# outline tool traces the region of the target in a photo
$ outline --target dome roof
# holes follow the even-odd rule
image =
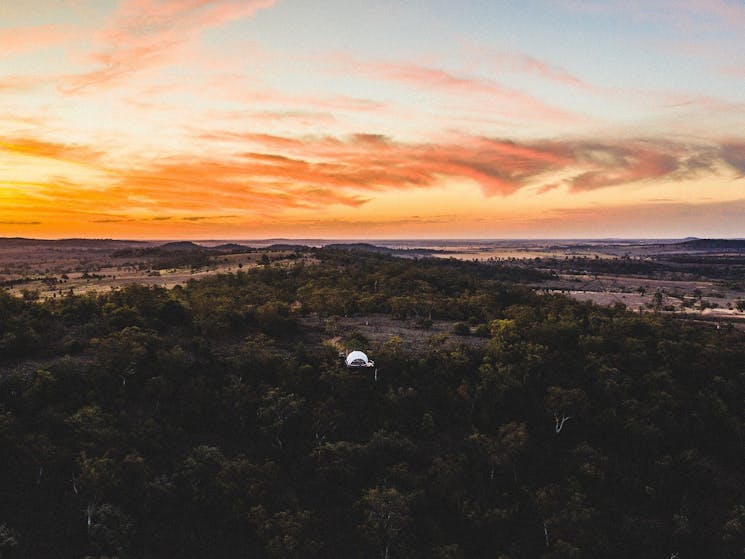
[[[346,366],[352,367],[369,366],[371,362],[369,360],[364,352],[356,350],[349,353],[346,358]]]

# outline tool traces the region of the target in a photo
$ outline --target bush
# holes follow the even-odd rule
[[[458,322],[453,325],[452,330],[454,334],[461,336],[466,336],[470,335],[470,328],[468,324],[464,322]]]
[[[490,330],[488,326],[488,325],[482,323],[482,324],[478,325],[474,331],[474,335],[478,337],[486,338],[490,337]]]

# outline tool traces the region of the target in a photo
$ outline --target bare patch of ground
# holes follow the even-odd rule
[[[588,301],[601,305],[609,306],[620,303],[632,310],[646,312],[652,311],[678,315],[714,323],[721,322],[732,322],[739,328],[745,329],[745,312],[737,310],[737,302],[743,299],[743,291],[729,287],[722,282],[707,280],[678,280],[643,278],[628,276],[594,275],[561,275],[559,281],[552,281],[548,291],[563,293],[577,300]]]
[[[395,320],[384,314],[363,315],[365,316],[323,318],[316,315],[299,318],[300,325],[309,335],[309,342],[320,343],[326,342],[333,344],[339,351],[346,352],[357,349],[371,352],[370,357],[374,359],[373,352],[387,343],[401,344],[402,349],[416,353],[421,353],[433,347],[454,347],[461,344],[476,346],[484,345],[488,339],[474,336],[462,336],[452,333],[455,321],[435,320],[430,328],[425,329],[408,320]],[[367,341],[366,347],[349,347],[345,340],[357,338],[358,336]]]
[[[194,269],[187,266],[156,270],[152,267],[153,259],[113,258],[107,253],[95,255],[88,253],[83,256],[78,252],[73,251],[63,259],[57,255],[35,250],[38,260],[34,260],[35,264],[26,263],[23,267],[23,273],[0,273],[0,281],[12,282],[7,289],[14,296],[45,299],[71,294],[102,293],[132,285],[160,286],[169,289],[195,279],[222,273],[233,273],[261,265],[262,258],[266,255],[270,262],[288,265],[295,260],[287,260],[292,251],[266,251],[216,255],[208,265]],[[13,253],[0,255],[0,267],[5,262],[7,270],[7,260],[13,257]]]

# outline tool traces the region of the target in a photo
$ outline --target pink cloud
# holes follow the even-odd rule
[[[580,161],[589,159],[589,165],[595,168],[584,172],[569,181],[572,190],[577,191],[590,190],[604,187],[630,183],[642,180],[652,180],[670,176],[682,166],[679,155],[664,149],[631,144],[627,145],[613,146],[609,145],[594,147],[589,150],[578,149]]]
[[[209,132],[199,134],[200,138],[206,140],[218,140],[222,141],[259,144],[264,146],[276,148],[286,148],[304,145],[302,141],[297,139],[278,136],[260,133],[244,133],[222,132]]]
[[[484,67],[491,71],[518,73],[537,76],[543,79],[579,89],[590,91],[597,91],[596,87],[579,78],[563,68],[521,52],[512,52],[498,51],[475,44],[470,39],[461,39],[462,46],[472,66],[477,67]]]
[[[91,87],[113,83],[129,75],[151,68],[176,62],[182,54],[181,49],[205,30],[236,20],[251,16],[258,10],[272,6],[275,0],[126,0],[118,8],[104,28],[94,36],[100,47],[90,55],[90,59],[98,68],[90,72],[71,77],[67,92],[76,92]]]
[[[5,77],[0,77],[0,92],[5,91],[14,92],[30,90],[49,82],[54,78],[49,77],[34,76],[9,76]]]
[[[345,71],[372,78],[396,82],[413,86],[420,90],[438,91],[461,96],[467,95],[482,102],[492,102],[499,105],[499,110],[514,114],[517,110],[523,117],[541,120],[548,119],[567,122],[578,122],[586,120],[585,118],[548,104],[537,98],[524,92],[503,86],[493,81],[472,77],[457,76],[441,69],[405,63],[361,62],[338,56],[337,61]]]
[[[0,30],[0,50],[5,56],[20,53],[36,51],[55,46],[63,45],[74,39],[80,31],[71,26],[59,25],[41,25],[35,26],[18,27]]]
[[[467,138],[456,144],[403,144],[377,134],[358,134],[345,141],[330,137],[304,138],[300,144],[282,140],[285,155],[252,151],[243,153],[245,172],[254,178],[285,181],[290,185],[300,184],[356,191],[375,191],[400,188],[427,188],[440,183],[444,177],[458,177],[471,179],[480,184],[487,195],[509,194],[523,187],[530,178],[548,170],[561,168],[572,163],[572,153],[558,144],[522,145],[511,142],[481,138]],[[246,140],[250,144],[263,143],[266,149],[275,149],[281,146],[279,138],[253,134],[242,136],[210,136],[214,139]]]
[[[681,180],[716,172],[722,165],[738,173],[745,173],[745,149],[740,141],[693,145],[651,140],[621,140],[610,142],[576,141],[539,141],[522,143],[478,137],[465,137],[456,142],[425,144],[400,143],[377,134],[358,134],[344,141],[329,137],[304,138],[301,144],[287,144],[284,153],[294,156],[249,152],[243,156],[271,166],[261,170],[269,175],[287,173],[287,179],[361,190],[379,190],[391,188],[418,188],[435,186],[444,177],[471,179],[480,185],[485,195],[508,195],[534,183],[544,174],[551,171],[561,171],[574,174],[564,182],[575,192],[641,182],[664,180]],[[278,148],[277,139],[272,136],[263,146],[269,149]],[[554,182],[540,189],[538,193],[546,193],[562,183]],[[251,141],[262,141],[260,136],[252,135]]]
[[[230,110],[208,109],[201,114],[202,120],[213,126],[223,123],[230,125],[238,125],[246,123],[265,125],[288,124],[298,129],[303,127],[330,126],[334,125],[338,120],[331,112],[289,108],[287,109],[245,110],[244,109]]]
[[[594,87],[563,69],[552,65],[528,55],[520,53],[497,53],[492,60],[499,67],[506,68],[514,72],[519,72],[536,75],[542,78],[581,89],[588,90],[594,90]]]

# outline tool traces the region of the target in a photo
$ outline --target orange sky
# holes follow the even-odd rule
[[[683,1],[669,15],[665,3],[547,2],[523,8],[459,3],[330,1],[311,6],[298,0],[31,0],[0,5],[0,180],[0,236],[129,238],[136,239],[365,238],[636,237],[745,236],[745,99],[743,55],[730,45],[744,38],[745,8],[733,1]]]

